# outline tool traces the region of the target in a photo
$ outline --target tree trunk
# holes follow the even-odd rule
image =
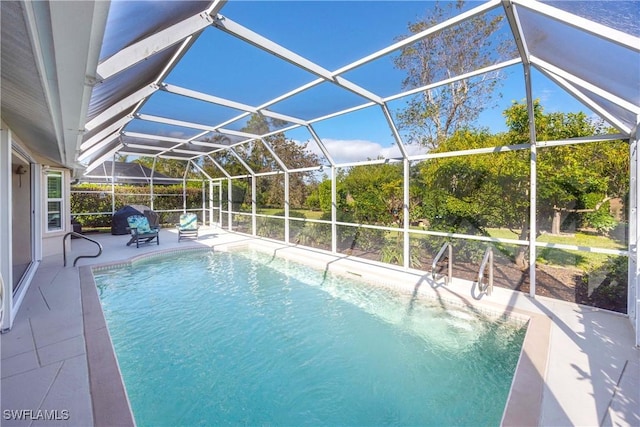
[[[551,228],[551,234],[558,235],[560,234],[561,222],[562,216],[562,212],[556,207],[554,207],[554,211]]]
[[[520,246],[520,245],[516,247],[514,258],[514,262],[518,269],[525,271],[528,268],[528,264],[526,259],[526,255],[528,248],[525,246]],[[527,239],[528,231],[527,227],[523,227],[519,239],[523,240]]]

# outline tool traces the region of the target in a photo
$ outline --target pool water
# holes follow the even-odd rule
[[[99,272],[95,277],[106,318],[136,422],[139,426],[216,425],[474,425],[499,425],[527,326],[510,322],[488,321],[482,313],[442,307],[438,302],[347,279],[266,254],[249,250],[238,253],[191,252],[140,261],[131,266]]]

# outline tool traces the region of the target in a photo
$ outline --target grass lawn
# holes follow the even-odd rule
[[[538,248],[537,258],[537,262],[544,264],[567,267],[573,267],[588,271],[595,269],[603,265],[611,255],[590,252],[570,250],[550,248]],[[581,232],[577,232],[572,234],[560,235],[543,234],[538,237],[539,242],[553,243],[570,245],[625,250],[627,245],[608,237]],[[517,239],[518,235],[507,229],[488,229],[489,234],[493,237],[502,238]]]
[[[321,219],[323,212],[321,211],[316,211],[301,209],[290,209],[290,213],[295,212],[302,214],[308,219]],[[257,212],[259,214],[269,215],[273,215],[284,212],[284,209],[276,208],[264,208],[262,209],[258,209]]]

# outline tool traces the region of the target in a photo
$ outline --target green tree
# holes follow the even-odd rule
[[[158,157],[156,159],[154,171],[161,174],[174,178],[181,178],[184,176],[187,166],[187,160],[169,159]],[[140,157],[134,161],[150,169],[152,169],[154,165],[154,157]]]
[[[419,208],[433,230],[478,235],[489,235],[487,228],[507,228],[519,235],[521,239],[526,239],[528,232],[528,199],[529,173],[527,152],[517,151],[503,153],[460,156],[448,158],[428,160],[419,164],[416,179],[423,190],[422,201]],[[505,141],[503,135],[493,135],[488,132],[466,129],[455,133],[438,147],[437,152],[454,151],[483,147],[504,145]],[[514,255],[514,259],[517,265],[524,268],[526,249],[519,247]]]
[[[538,192],[539,222],[553,234],[559,234],[563,223],[568,218],[575,218],[577,225],[590,226],[604,232],[612,228],[615,222],[609,211],[609,201],[614,198],[624,198],[628,191],[628,145],[622,141],[568,145],[538,149],[537,163],[538,177],[537,186]],[[536,127],[536,139],[540,141],[563,139],[601,134],[607,131],[602,122],[591,119],[584,113],[565,113],[557,112],[545,114],[539,100],[534,100],[534,112]],[[509,128],[507,138],[514,143],[527,143],[530,139],[526,104],[515,102],[504,112]]]
[[[273,150],[288,169],[304,168],[317,166],[319,161],[316,155],[309,150],[306,143],[299,143],[286,138],[284,134],[275,134],[235,146],[233,149],[237,154],[255,173],[279,171],[284,171],[269,149]],[[284,207],[284,174],[277,174],[258,179],[256,193],[257,201],[260,206]],[[309,172],[290,173],[289,178],[289,190],[290,206],[296,208],[305,206],[306,199],[315,187],[316,179],[314,172]],[[283,126],[284,122],[253,113],[242,131],[258,135],[265,135]],[[213,155],[219,165],[231,176],[240,176],[249,174],[247,170],[230,151],[223,149]],[[225,175],[211,162],[207,161],[204,166],[205,170],[217,177]],[[245,182],[246,192],[246,197],[250,197],[249,184]],[[217,140],[210,142],[223,143]],[[251,201],[245,199],[245,204]],[[229,145],[228,141],[223,145]]]
[[[348,196],[347,201],[348,209],[353,213],[354,221],[372,224],[383,224],[387,225],[401,221],[403,202],[403,175],[401,162],[393,164],[383,164],[356,166],[350,169],[341,181]]]

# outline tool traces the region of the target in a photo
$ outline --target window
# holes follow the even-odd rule
[[[62,181],[62,172],[52,171],[47,174],[47,201],[46,205],[47,223],[47,231],[58,231],[63,229],[62,219],[63,217],[63,204]]]

